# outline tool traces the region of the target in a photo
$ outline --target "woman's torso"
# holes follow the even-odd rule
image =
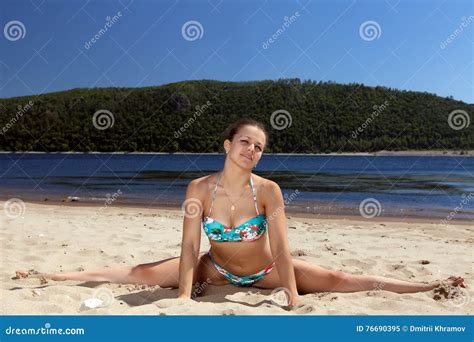
[[[272,257],[267,229],[260,237],[251,241],[216,241],[209,239],[211,245],[213,256],[217,263],[221,265],[231,272],[238,275],[244,275],[256,273],[272,262]],[[262,193],[258,191],[262,188],[262,184],[265,180],[261,177],[252,174],[253,185],[256,195],[256,207],[250,184],[246,185],[243,195],[237,200],[238,196],[230,196],[235,205],[234,216],[234,222],[231,222],[231,203],[223,191],[220,183],[216,191],[211,213],[209,216],[214,220],[225,225],[237,227],[260,214],[265,215],[265,207]],[[218,178],[218,174],[213,174],[206,177],[205,178],[207,192],[204,196],[203,207],[203,215],[207,218],[212,202],[212,195],[215,189]]]

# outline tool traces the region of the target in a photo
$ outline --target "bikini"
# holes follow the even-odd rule
[[[203,218],[203,229],[210,240],[220,242],[236,242],[253,241],[259,239],[265,232],[268,228],[267,221],[265,215],[260,215],[258,209],[252,178],[250,178],[250,183],[257,215],[236,227],[232,228],[217,221],[210,217],[217,189],[220,179],[219,174],[213,194],[210,210],[208,215]],[[261,279],[272,270],[275,264],[272,262],[262,270],[254,274],[241,276],[233,274],[217,263],[214,259],[210,249],[208,254],[212,263],[219,273],[220,273],[231,283],[237,286],[249,286]]]

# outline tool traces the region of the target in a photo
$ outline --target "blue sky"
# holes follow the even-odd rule
[[[0,50],[0,97],[4,98],[79,88],[120,86],[125,87],[151,86],[184,80],[209,79],[232,81],[295,78],[351,83],[355,82],[373,86],[379,85],[401,89],[424,91],[473,103],[473,40],[474,14],[472,1],[383,0],[377,1],[218,1],[137,1],[90,1],[2,0]],[[182,28],[190,21],[198,22],[187,24],[196,27],[197,37]],[[91,39],[97,35],[98,39],[91,44]],[[106,26],[107,32],[99,33]]]

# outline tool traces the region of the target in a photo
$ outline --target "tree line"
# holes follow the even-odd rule
[[[265,152],[279,153],[372,152],[382,150],[442,150],[447,149],[466,150],[474,148],[474,123],[465,122],[460,130],[450,115],[454,110],[469,121],[474,105],[424,92],[407,91],[378,86],[371,87],[356,83],[347,84],[295,79],[281,79],[246,82],[224,82],[209,80],[186,81],[153,87],[133,88],[85,88],[31,96],[0,99],[0,150],[12,151],[153,152],[222,152],[220,133],[231,123],[241,117],[248,117],[263,122],[270,134],[270,140]]]

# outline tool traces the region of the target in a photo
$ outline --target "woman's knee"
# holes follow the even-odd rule
[[[148,279],[148,282],[151,278],[152,273],[151,270],[150,266],[146,264],[140,264],[131,268],[129,275],[130,281],[130,282],[135,283],[145,283]]]
[[[349,274],[342,271],[332,270],[330,272],[330,276],[333,282],[341,282],[347,280],[350,276]]]

